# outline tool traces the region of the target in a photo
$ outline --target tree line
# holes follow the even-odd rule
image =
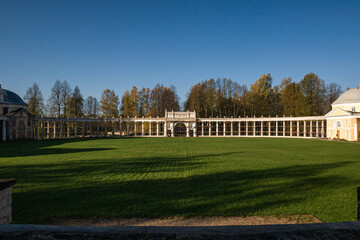
[[[135,85],[130,91],[126,90],[121,99],[113,90],[107,89],[103,90],[100,101],[94,96],[83,97],[78,86],[72,89],[66,80],[62,81],[57,80],[51,89],[50,96],[45,103],[39,87],[36,83],[29,87],[23,99],[29,104],[28,111],[35,116],[72,117],[148,117],[164,116],[165,110],[173,111],[196,111],[198,117],[210,117],[283,116],[311,116],[323,115],[331,110],[331,103],[337,99],[342,92],[341,87],[335,83],[327,84],[314,73],[308,73],[299,83],[293,82],[291,77],[284,78],[279,85],[273,86],[271,74],[264,74],[248,88],[247,86],[226,78],[204,80],[191,86],[184,103],[180,107],[180,101],[174,86],[165,86],[159,83],[151,89],[143,87],[138,89]]]

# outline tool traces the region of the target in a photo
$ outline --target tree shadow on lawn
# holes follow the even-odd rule
[[[80,142],[90,141],[94,140],[98,140],[100,138],[88,138],[84,139],[78,138],[76,139],[58,139],[36,140],[32,140],[9,142],[1,143],[0,148],[1,146],[0,157],[18,157],[37,156],[44,155],[61,154],[72,153],[87,152],[96,151],[111,150],[115,148],[51,148],[51,147],[67,143]]]
[[[324,176],[325,173],[332,169],[339,168],[352,162],[338,162],[340,163],[303,165],[269,169],[233,171],[201,175],[195,175],[184,178],[151,179],[122,181],[107,181],[84,185],[76,185],[68,188],[44,189],[35,188],[30,191],[15,192],[13,197],[14,201],[13,210],[15,223],[48,223],[51,218],[56,216],[79,217],[104,216],[111,217],[151,217],[196,216],[237,216],[287,214],[313,214],[321,209],[312,202],[321,194],[329,194],[338,188],[355,183],[343,176],[330,175]],[[61,176],[57,176],[57,180],[61,181]]]

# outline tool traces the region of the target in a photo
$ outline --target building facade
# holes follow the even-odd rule
[[[28,107],[26,103],[16,94],[8,90],[4,89],[0,86],[0,135],[2,141],[12,140],[33,139],[33,133],[32,118],[28,111]]]

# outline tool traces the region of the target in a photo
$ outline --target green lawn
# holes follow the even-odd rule
[[[140,217],[207,216],[291,215],[296,214],[311,214],[323,221],[354,221],[356,217],[356,187],[360,186],[360,144],[355,143],[300,139],[251,138],[115,138],[109,139],[50,140],[0,143],[0,177],[16,177],[18,182],[13,191],[13,223],[45,223],[54,216],[74,216],[78,217],[103,216]]]

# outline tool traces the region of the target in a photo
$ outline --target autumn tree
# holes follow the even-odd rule
[[[138,101],[138,115],[139,117],[146,116],[148,115],[150,107],[150,90],[149,88],[145,88],[143,87],[138,93],[139,98]]]
[[[326,90],[324,81],[323,80],[319,78],[319,76],[313,73],[308,73],[310,74],[305,75],[303,79],[300,82],[300,88],[303,95],[305,99],[304,106],[302,106],[306,109],[305,111],[305,115],[315,115],[315,116],[324,114],[325,98],[325,94]]]
[[[162,85],[158,84],[151,90],[150,95],[150,106],[149,110],[148,115],[153,117],[160,116],[164,116],[165,112],[165,110],[172,111],[179,111],[180,109],[179,101],[179,97],[177,96],[175,86],[165,87]]]
[[[45,106],[44,105],[44,100],[42,96],[42,94],[37,83],[35,83],[30,87],[28,88],[26,93],[24,97],[24,99],[28,105],[28,112],[34,116],[39,116],[43,114]]]
[[[326,86],[326,94],[324,110],[325,113],[329,112],[332,108],[331,109],[331,104],[340,96],[342,92],[341,87],[339,84],[333,83],[331,83]]]
[[[84,100],[79,88],[76,86],[72,94],[71,93],[68,97],[66,102],[67,116],[76,117],[81,117],[83,116],[83,112]]]
[[[139,92],[138,92],[136,87],[134,85],[130,93],[127,89],[125,92],[122,98],[122,104],[121,109],[124,117],[133,117],[138,116],[139,96]]]
[[[62,101],[62,85],[60,80],[57,80],[51,90],[50,98],[48,100],[48,110],[50,115],[54,116],[61,117]]]
[[[61,105],[63,109],[63,116],[66,117],[68,116],[67,111],[68,98],[72,97],[71,96],[71,91],[72,93],[70,86],[66,80],[64,80],[60,85],[60,97]]]
[[[272,78],[270,74],[263,74],[255,83],[251,85],[250,92],[250,96],[252,115],[257,116],[264,115],[264,116],[269,114],[269,107],[271,92]]]
[[[85,101],[83,113],[87,116],[92,117],[97,117],[99,114],[99,105],[100,105],[96,97],[89,96]]]
[[[118,109],[119,105],[119,97],[115,94],[114,90],[111,90],[107,89],[103,91],[102,96],[100,102],[100,111],[101,111],[103,116],[106,117],[117,117],[119,113]]]

